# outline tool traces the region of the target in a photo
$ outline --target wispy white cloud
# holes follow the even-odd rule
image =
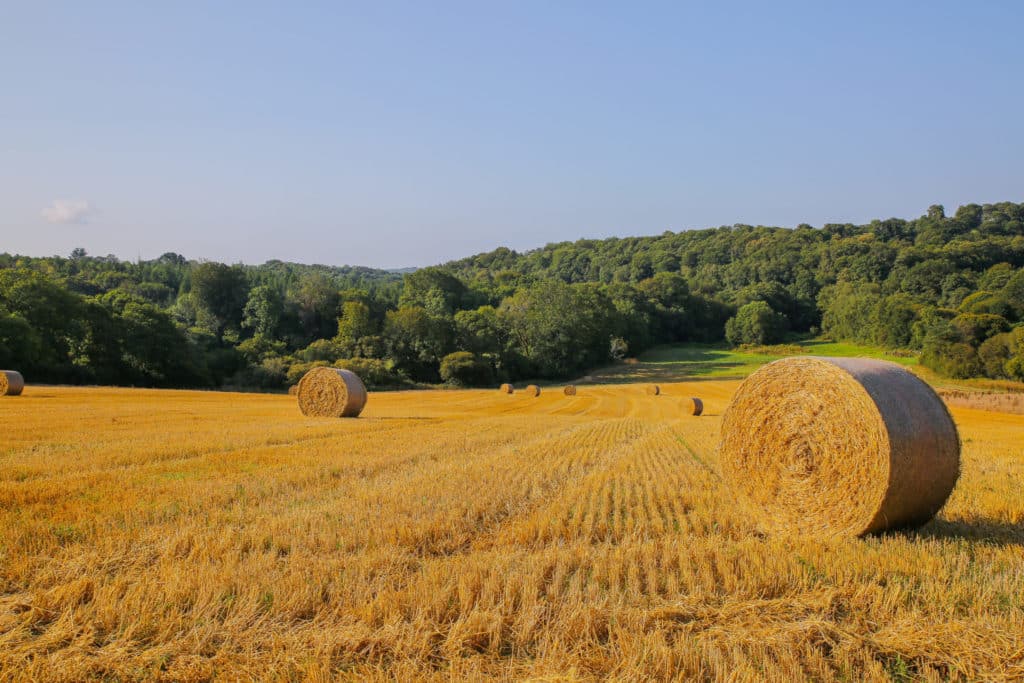
[[[94,211],[89,202],[83,200],[61,199],[52,200],[50,205],[41,210],[40,214],[47,222],[58,224],[85,224]]]

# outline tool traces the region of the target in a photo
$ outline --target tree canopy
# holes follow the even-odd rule
[[[33,258],[0,253],[0,366],[17,367],[36,381],[89,382],[169,386],[284,386],[313,364],[359,365],[377,385],[445,381],[461,384],[543,377],[565,377],[662,342],[727,340],[733,343],[774,343],[789,335],[825,334],[833,338],[920,352],[923,363],[949,376],[984,376],[1024,380],[1024,204],[1000,203],[959,207],[950,218],[938,204],[917,219],[788,228],[741,225],[637,237],[557,243],[522,253],[505,248],[409,273],[271,261],[258,266],[195,261],[171,252],[149,261],[129,262],[76,249],[69,257]]]

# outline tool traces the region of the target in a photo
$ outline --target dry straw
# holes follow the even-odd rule
[[[24,388],[25,384],[23,377],[18,371],[10,370],[0,370],[0,396],[16,396],[21,394]]]
[[[525,389],[526,395],[536,397],[540,395],[541,391],[539,386],[535,385],[528,385]]]
[[[958,432],[944,404],[927,384],[896,364],[871,359],[796,357],[783,359],[763,366],[740,386],[723,418],[720,457],[725,478],[762,512],[761,523],[767,531],[814,536],[857,535],[923,524],[932,518],[945,503],[959,477],[960,447]]]
[[[292,385],[288,387],[288,395],[297,395],[298,391],[298,385],[296,384],[297,385]]]
[[[659,385],[648,385],[646,388],[646,393],[649,395],[653,395],[655,396],[660,395],[661,391]]]
[[[699,398],[693,397],[685,400],[685,409],[690,415],[699,416],[703,413],[704,406],[702,400]]]
[[[304,374],[298,385],[297,397],[300,409],[304,415],[319,417],[358,417],[367,402],[367,390],[359,377],[349,370],[325,367],[317,367]]]
[[[564,395],[569,396],[575,396],[577,393],[577,389],[575,385],[567,385],[563,391]]]
[[[505,383],[500,386],[500,392],[504,394],[514,394],[514,389],[513,384]]]

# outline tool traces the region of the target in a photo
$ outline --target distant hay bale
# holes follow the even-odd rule
[[[327,367],[317,367],[306,373],[298,384],[297,396],[300,409],[304,415],[319,417],[357,417],[365,406],[368,396],[365,386],[359,377],[350,370]]]
[[[500,392],[506,394],[514,394],[514,389],[513,384],[505,383],[500,386]]]
[[[943,402],[928,385],[898,365],[884,361],[854,358],[792,357],[769,363],[743,381],[723,417],[720,456],[725,480],[761,511],[761,524],[767,531],[814,536],[852,536],[924,524],[939,511],[955,486],[960,470],[960,444],[957,430]]]
[[[0,370],[0,396],[17,396],[21,394],[24,388],[25,384],[23,376],[17,371],[11,370]]]
[[[539,396],[541,392],[540,387],[536,385],[528,385],[524,390],[527,395],[535,397]]]
[[[696,416],[700,416],[703,412],[703,403],[700,398],[692,397],[685,400],[685,411],[691,415]]]
[[[564,395],[569,396],[575,396],[577,393],[577,389],[575,385],[566,385],[563,390]]]
[[[297,395],[298,391],[298,385],[296,384],[297,385],[292,385],[288,387],[288,395]]]
[[[661,392],[659,385],[649,385],[644,389],[648,395],[658,396]]]

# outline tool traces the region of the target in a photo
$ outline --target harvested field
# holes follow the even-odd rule
[[[942,389],[937,392],[948,405],[979,410],[1017,414],[1024,414],[1024,393],[1004,393],[982,392]]]
[[[1024,416],[952,408],[964,443],[961,480],[939,517],[916,532],[824,540],[763,536],[723,482],[716,448],[722,414],[738,381],[667,383],[658,401],[631,385],[592,385],[571,400],[556,390],[519,402],[492,390],[375,393],[357,421],[303,418],[293,396],[40,387],[3,406],[5,433],[0,456],[0,681],[77,681],[591,679],[805,680],[1019,680],[1024,674]],[[696,420],[683,409],[692,394],[703,398],[704,415]]]

